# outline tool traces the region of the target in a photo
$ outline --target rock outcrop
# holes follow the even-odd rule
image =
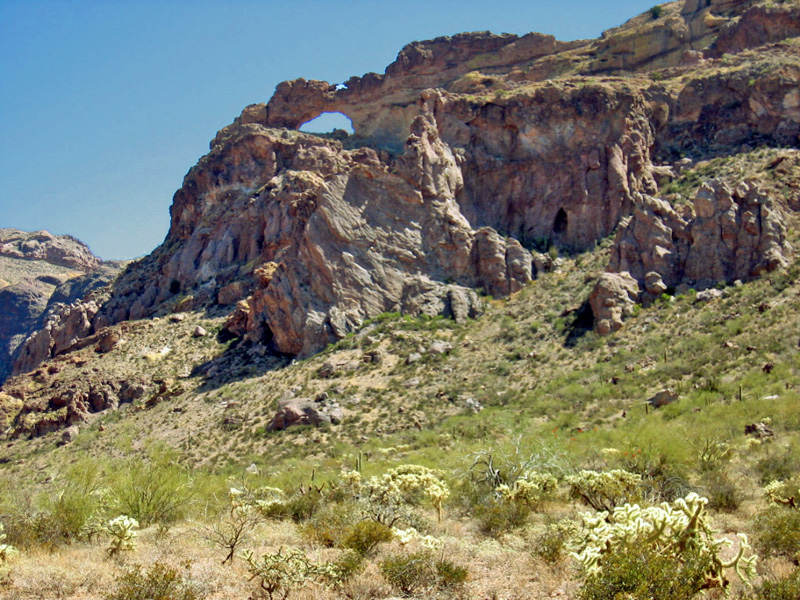
[[[0,229],[0,256],[30,261],[43,261],[51,264],[70,268],[84,273],[89,272],[99,267],[101,260],[93,255],[87,246],[71,236],[56,236],[45,230],[30,233],[10,228]]]
[[[101,260],[93,255],[87,246],[70,236],[56,236],[46,231],[28,233],[13,229],[0,229],[0,315],[0,385],[12,371],[12,363],[20,345],[27,336],[41,325],[43,314],[52,303],[55,294],[61,301],[77,299],[87,288],[84,278],[92,279],[91,273],[100,273],[111,267],[103,267]]]
[[[620,329],[623,325],[624,319],[630,316],[639,296],[639,287],[635,279],[625,272],[620,273],[604,273],[598,280],[592,293],[589,298],[589,302],[594,318],[594,329],[601,335],[607,335]]]
[[[666,201],[641,195],[631,217],[622,222],[616,235],[609,266],[610,272],[627,272],[653,296],[658,296],[658,283],[673,289],[682,284],[701,290],[722,282],[746,281],[784,265],[790,248],[786,240],[786,228],[781,209],[755,185],[743,181],[733,190],[723,183],[703,184],[692,202],[678,209],[671,207]]]
[[[16,370],[23,371],[120,321],[214,306],[230,309],[227,331],[286,354],[307,356],[359,327],[367,319],[387,310],[416,315],[446,314],[460,320],[480,314],[479,288],[495,297],[514,293],[536,276],[532,246],[584,251],[617,230],[608,276],[600,280],[592,302],[597,330],[614,331],[635,301],[646,301],[682,284],[699,286],[752,277],[783,264],[788,248],[780,207],[761,190],[744,182],[732,190],[719,183],[702,191],[688,208],[675,208],[657,198],[659,183],[670,179],[673,170],[653,162],[670,163],[683,153],[736,152],[745,144],[798,144],[800,132],[800,61],[785,38],[798,35],[800,13],[792,6],[767,7],[751,0],[684,0],[641,15],[595,40],[563,42],[542,34],[520,36],[471,33],[408,44],[384,73],[354,77],[341,85],[298,79],[279,84],[270,102],[248,106],[234,122],[217,133],[210,150],[187,175],[173,200],[168,238],[151,255],[129,266],[106,298],[59,310],[26,345]],[[331,110],[351,118],[355,133],[343,141],[297,132],[306,121]]]

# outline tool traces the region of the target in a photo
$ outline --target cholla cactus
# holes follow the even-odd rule
[[[110,556],[114,556],[124,551],[130,551],[134,549],[136,544],[137,531],[139,524],[137,520],[123,514],[108,522],[105,528],[106,532],[111,536],[110,546],[107,551]]]
[[[750,549],[746,536],[739,533],[740,544],[736,557],[725,563],[719,556],[720,549],[731,541],[715,540],[706,509],[707,499],[691,492],[686,498],[654,507],[643,508],[629,504],[616,508],[613,513],[583,514],[584,531],[576,544],[576,551],[571,555],[582,564],[589,576],[601,573],[605,558],[622,549],[637,547],[649,547],[662,556],[670,556],[680,562],[682,554],[691,550],[699,553],[707,559],[708,569],[705,574],[707,587],[724,587],[728,584],[723,573],[724,569],[733,567],[741,579],[748,583],[753,575],[756,559],[755,555],[744,556]]]
[[[342,470],[339,476],[342,482],[341,487],[348,490],[352,495],[354,497],[359,497],[361,492],[362,482],[362,477],[360,471],[350,470]]]
[[[531,471],[527,473],[517,480],[510,486],[504,484],[497,487],[495,491],[504,500],[529,506],[531,508],[537,507],[543,499],[550,495],[555,491],[557,484],[557,479],[548,473],[540,473]]]
[[[795,509],[800,509],[797,498],[800,493],[800,489],[795,485],[789,482],[773,481],[765,487],[763,491],[766,498],[773,503],[789,507]]]
[[[231,487],[228,494],[231,504],[231,514],[240,510],[254,509],[266,517],[270,517],[285,504],[286,498],[284,491],[278,488],[265,486],[260,488],[252,489],[248,487],[237,488]]]
[[[7,562],[12,555],[17,552],[12,545],[3,543],[5,542],[6,536],[2,523],[0,523],[0,563]]]
[[[257,579],[260,586],[264,593],[272,600],[278,599],[285,600],[292,589],[298,589],[307,585],[317,579],[332,578],[336,576],[334,568],[329,563],[317,564],[313,563],[302,550],[297,549],[285,551],[282,547],[277,553],[267,553],[256,559],[252,551],[245,552],[242,557],[246,560],[252,579]]]
[[[593,508],[599,511],[611,511],[617,506],[625,502],[629,502],[637,498],[641,481],[641,476],[621,469],[617,469],[609,471],[590,471],[584,470],[575,475],[566,477],[566,482],[570,487],[570,495],[574,498],[580,499]]]
[[[369,502],[379,506],[388,507],[418,504],[420,496],[427,497],[437,511],[440,521],[444,503],[451,493],[442,478],[443,473],[417,465],[403,465],[388,472],[380,477],[371,477],[367,484]]]
[[[443,541],[430,535],[421,535],[415,528],[411,527],[405,529],[401,529],[393,527],[392,532],[401,545],[405,546],[412,542],[417,541],[425,548],[432,551],[440,550],[443,546]]]

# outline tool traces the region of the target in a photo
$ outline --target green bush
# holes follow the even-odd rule
[[[350,527],[341,543],[341,547],[353,550],[362,556],[367,556],[381,543],[389,542],[393,539],[394,535],[391,528],[383,524],[370,520],[362,521]]]
[[[479,529],[484,534],[495,537],[524,525],[532,511],[529,506],[525,504],[506,501],[502,499],[492,499],[473,508],[474,517],[478,522]]]
[[[317,511],[323,506],[323,498],[322,494],[314,490],[310,490],[303,494],[297,494],[291,497],[285,504],[284,510],[286,511],[287,516],[295,522],[299,523],[307,520],[314,516]]]
[[[148,569],[143,569],[142,565],[134,565],[116,579],[116,587],[113,592],[105,596],[105,600],[198,600],[202,597],[196,587],[186,580],[177,569],[163,563],[157,562]]]
[[[582,587],[579,596],[580,600],[616,600],[622,598],[629,600],[672,600],[692,598],[706,586],[706,574],[711,567],[708,557],[699,552],[684,552],[680,561],[673,556],[665,555],[646,545],[631,545],[619,549],[607,557],[601,570],[587,578]]]
[[[565,556],[572,538],[576,532],[577,528],[577,524],[571,521],[565,520],[549,524],[542,533],[535,537],[533,541],[533,554],[549,564],[556,564]]]
[[[737,485],[725,472],[719,471],[713,472],[705,472],[701,480],[701,484],[704,494],[709,500],[708,508],[719,511],[731,513],[736,511],[739,507],[742,500],[741,493]]]
[[[765,556],[781,556],[795,560],[800,559],[800,511],[778,506],[772,506],[765,511],[759,514],[755,521],[755,529],[758,533],[755,542],[756,549]]]
[[[445,559],[435,559],[430,551],[426,550],[409,554],[405,553],[392,555],[381,562],[380,567],[382,573],[387,582],[404,595],[411,595],[437,589],[453,589],[462,585],[468,577],[468,569]]]
[[[341,547],[344,539],[355,524],[358,518],[357,508],[351,503],[334,503],[324,505],[305,523],[300,528],[300,532],[307,540],[325,547]]]
[[[127,461],[117,469],[118,475],[111,485],[109,499],[117,514],[124,514],[137,520],[143,528],[155,523],[169,525],[186,516],[191,498],[191,481],[186,471],[177,466],[172,456],[164,455],[145,459],[133,458]]]
[[[775,581],[764,581],[755,591],[755,596],[756,600],[797,600],[800,596],[800,569],[796,569],[788,577]]]

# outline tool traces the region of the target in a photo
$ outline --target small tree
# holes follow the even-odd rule
[[[662,16],[663,12],[663,7],[659,5],[655,5],[649,11],[653,19],[656,20],[660,18]]]

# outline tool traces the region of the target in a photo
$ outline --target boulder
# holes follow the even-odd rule
[[[280,400],[277,412],[267,426],[268,431],[282,430],[294,425],[306,425],[335,424],[341,421],[343,413],[337,402],[324,401],[319,402],[306,398],[292,398],[285,400]]]
[[[594,318],[594,330],[601,335],[607,335],[620,329],[623,325],[623,320],[631,315],[639,294],[639,286],[629,273],[604,273],[598,280],[589,298],[589,302]]]
[[[672,389],[667,389],[660,391],[646,401],[651,407],[658,408],[673,403],[679,399],[679,395]]]

